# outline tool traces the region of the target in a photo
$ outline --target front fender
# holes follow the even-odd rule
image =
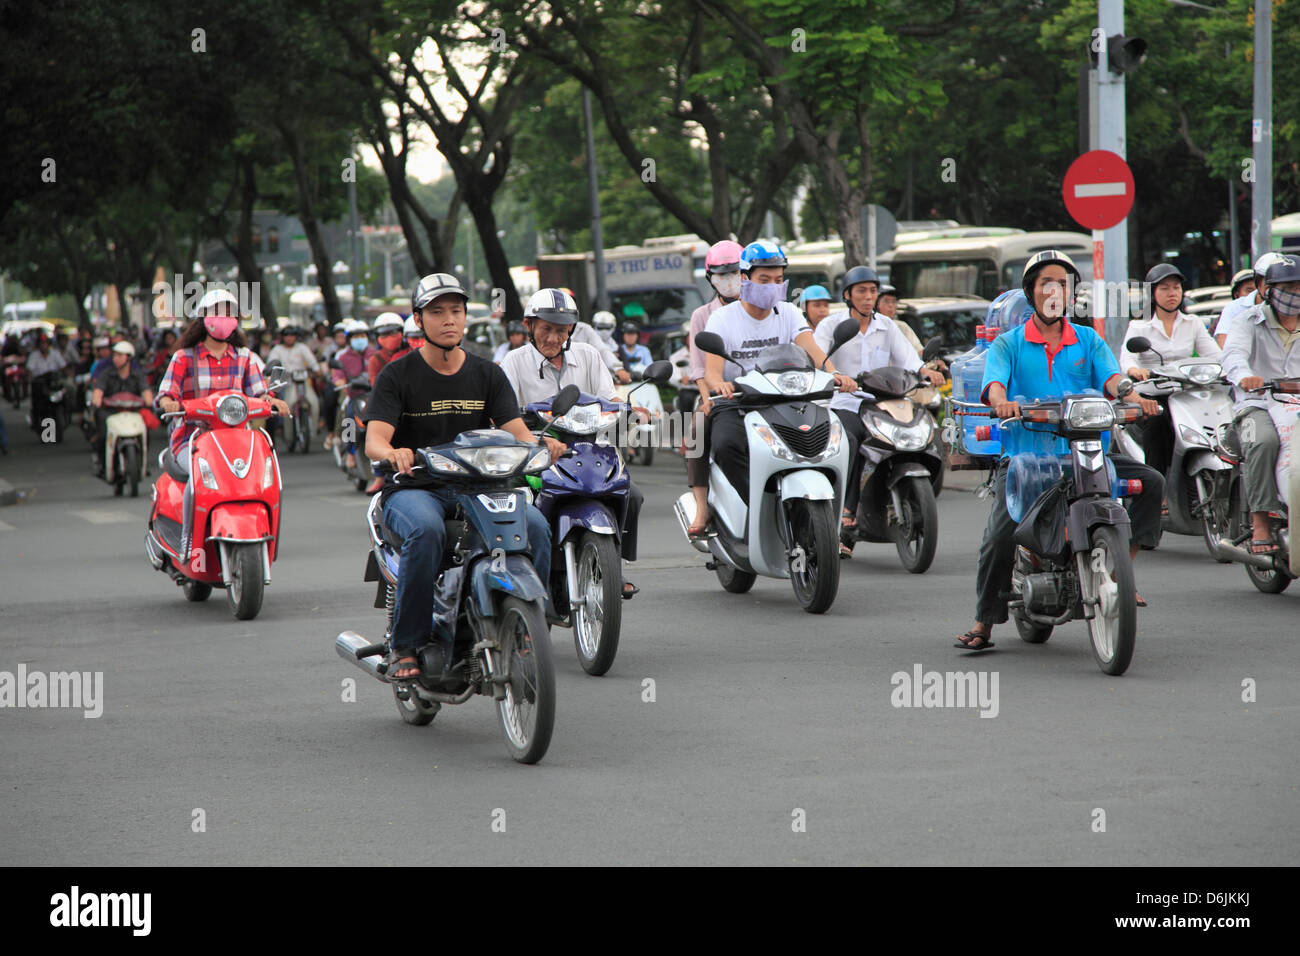
[[[528,601],[545,599],[546,591],[528,555],[522,554],[504,554],[495,558],[490,555],[483,555],[470,569],[470,593],[482,617],[495,617],[492,592],[500,592]]]
[[[778,493],[782,501],[793,499],[834,500],[835,492],[831,483],[821,471],[811,468],[804,468],[783,472],[778,479]]]
[[[556,532],[554,544],[558,546],[563,544],[574,530],[589,530],[596,533],[615,535],[616,541],[620,536],[620,526],[609,508],[602,502],[588,501],[563,506],[556,517]]]
[[[931,470],[918,462],[908,462],[891,469],[887,481],[887,486],[892,489],[905,478],[916,477],[924,478],[928,481],[931,477]]]
[[[1076,500],[1069,507],[1067,518],[1067,526],[1071,551],[1078,552],[1089,550],[1090,530],[1102,524],[1114,526],[1120,533],[1123,546],[1128,546],[1130,531],[1130,520],[1127,512],[1121,503],[1114,499],[1095,497]]]
[[[270,519],[266,506],[259,502],[226,502],[217,505],[211,510],[207,540],[222,540],[236,542],[270,541],[272,537]]]
[[[1184,470],[1189,475],[1195,475],[1203,471],[1231,470],[1232,466],[1222,460],[1215,452],[1208,450],[1196,450],[1187,453],[1184,460]]]

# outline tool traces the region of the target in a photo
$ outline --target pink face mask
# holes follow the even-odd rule
[[[215,339],[222,342],[228,339],[235,329],[238,321],[235,316],[226,316],[214,315],[203,318],[206,331]]]

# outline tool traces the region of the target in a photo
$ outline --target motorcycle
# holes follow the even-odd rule
[[[26,368],[26,358],[22,354],[6,355],[3,360],[4,368],[4,395],[11,403],[14,409],[18,409],[22,401],[28,397],[30,390],[30,376]]]
[[[420,478],[436,476],[439,484],[456,488],[457,502],[446,523],[448,545],[440,563],[428,643],[417,652],[422,674],[417,680],[394,682],[386,677],[402,543],[384,524],[380,494],[373,495],[366,514],[371,543],[363,580],[377,582],[375,607],[386,609],[385,640],[374,645],[351,629],[337,634],[334,648],[343,659],[392,686],[399,714],[408,725],[428,726],[444,704],[462,704],[474,695],[492,696],[510,757],[521,763],[536,763],[546,754],[554,727],[555,679],[545,609],[546,588],[538,576],[527,548],[526,514],[530,492],[513,486],[524,475],[539,473],[550,464],[549,452],[495,429],[465,431],[449,444],[418,449],[412,475],[398,475],[397,484],[417,486]],[[566,410],[558,397],[552,407],[561,414]],[[391,474],[385,463],[375,462],[373,468]]]
[[[29,422],[33,430],[39,433],[43,431],[47,421],[54,425],[53,439],[55,443],[61,442],[70,420],[67,404],[67,386],[62,371],[51,371],[33,377],[31,381],[31,411]]]
[[[1005,489],[1010,516],[1018,521],[1009,610],[1023,641],[1034,644],[1046,643],[1056,626],[1082,618],[1086,623],[1094,656],[1104,674],[1123,675],[1131,662],[1136,640],[1136,588],[1129,548],[1129,516],[1117,498],[1141,493],[1141,483],[1113,479],[1101,436],[1117,424],[1132,424],[1144,415],[1139,405],[1111,401],[1097,394],[1084,394],[1020,404],[1020,417],[999,425],[979,426],[976,438],[981,441],[998,440],[1004,427],[1015,427],[1068,440],[1071,453],[1062,461],[1050,451],[1022,453],[1011,458]],[[1038,495],[1033,481],[1025,481],[1018,506],[1012,472],[1020,473],[1022,464],[1026,474],[1040,473],[1045,489]],[[993,410],[981,404],[953,401],[960,414],[992,417]],[[1131,392],[1134,383],[1123,378],[1118,389],[1121,398]]]
[[[309,372],[305,369],[290,372],[290,377],[294,390],[294,400],[291,404],[292,415],[285,428],[292,431],[292,438],[288,445],[288,451],[306,454],[310,451],[311,437],[313,430],[313,421],[311,407],[306,398],[306,390],[312,387]]]
[[[146,406],[141,396],[127,391],[103,397],[103,408],[114,411],[106,419],[106,438],[104,472],[104,480],[114,486],[114,496],[122,496],[125,485],[129,485],[131,497],[138,497],[139,484],[143,474],[143,464],[147,456],[148,432],[146,422],[140,411]]]
[[[628,463],[648,467],[652,464],[659,430],[662,422],[664,409],[657,383],[646,377],[648,367],[637,365],[626,368],[636,384],[615,385],[620,402],[645,408],[651,415],[650,421],[637,424],[634,430],[634,437],[625,451]]]
[[[863,401],[860,414],[868,432],[860,447],[860,472],[851,479],[859,481],[861,491],[854,528],[841,528],[840,541],[851,550],[856,541],[894,542],[903,567],[912,574],[924,573],[933,562],[938,540],[938,515],[933,482],[942,480],[944,456],[940,447],[937,424],[927,407],[913,398],[921,388],[936,393],[926,377],[899,367],[885,367],[858,375],[859,386],[875,398]]]
[[[80,428],[84,438],[89,442],[94,442],[96,438],[95,411],[92,400],[94,388],[89,372],[75,375],[73,381],[75,398],[74,403],[81,413]]]
[[[363,492],[373,481],[375,474],[368,458],[364,453],[366,413],[371,387],[367,374],[360,374],[343,384],[334,386],[342,394],[339,402],[333,447],[336,464],[358,491]],[[352,450],[355,463],[350,468],[346,461],[346,454]],[[336,359],[331,359],[330,368],[340,368]]]
[[[200,427],[189,438],[190,467],[194,473],[193,532],[188,555],[182,549],[184,494],[189,477],[179,466],[169,444],[158,458],[162,471],[153,489],[153,506],[145,539],[146,556],[155,569],[169,575],[183,590],[186,601],[206,601],[214,587],[225,587],[229,609],[238,620],[250,620],[258,614],[278,549],[282,476],[270,437],[263,428],[252,428],[252,419],[272,414],[269,400],[248,397],[237,391],[223,391],[183,402],[181,412],[166,413],[163,418],[181,418]],[[271,390],[283,387],[278,381]]]
[[[589,675],[601,676],[612,666],[620,638],[623,585],[621,570],[621,530],[626,512],[629,478],[619,453],[606,436],[633,407],[584,394],[571,398],[563,391],[551,400],[527,405],[527,419],[544,423],[546,433],[570,446],[565,455],[542,473],[537,505],[551,526],[553,552],[550,591],[555,610],[574,631],[574,642],[580,664]],[[644,380],[656,384],[672,373],[668,362],[655,362],[646,370]],[[557,416],[553,410],[560,401],[571,406],[567,413]]]
[[[1300,467],[1300,430],[1297,426],[1297,414],[1300,410],[1300,379],[1275,379],[1264,383],[1256,392],[1268,392],[1274,400],[1267,409],[1278,428],[1282,442],[1276,474],[1279,496],[1283,502],[1283,510],[1269,515],[1281,550],[1273,554],[1252,554],[1247,545],[1254,534],[1244,487],[1243,469],[1245,458],[1238,427],[1234,424],[1225,427],[1220,435],[1219,454],[1231,466],[1225,534],[1216,542],[1215,556],[1223,561],[1241,563],[1253,585],[1262,593],[1277,594],[1285,591],[1300,574],[1300,550],[1291,547],[1300,529]]]
[[[1164,528],[1177,534],[1202,536],[1209,553],[1222,563],[1227,561],[1217,556],[1217,545],[1226,533],[1229,519],[1228,501],[1233,466],[1219,455],[1219,434],[1233,419],[1233,405],[1219,363],[1189,360],[1152,369],[1149,388],[1138,387],[1147,397],[1168,396],[1169,427],[1173,428],[1174,450],[1166,482],[1168,513],[1163,522]],[[1145,453],[1129,429],[1116,429],[1115,440],[1124,454],[1145,462]],[[1146,337],[1133,337],[1125,345],[1134,354],[1155,351]]]
[[[712,415],[743,413],[749,449],[750,486],[748,507],[715,462],[710,467],[708,499],[712,513],[703,540],[688,535],[695,516],[695,496],[688,490],[674,505],[683,532],[696,549],[713,556],[707,567],[715,571],[723,588],[732,593],[746,593],[759,575],[790,579],[797,602],[808,613],[824,613],[837,595],[840,565],[837,526],[847,478],[849,450],[840,421],[817,401],[833,396],[833,377],[827,372],[814,369],[808,353],[793,344],[768,347],[760,353],[752,370],[737,377],[733,397],[716,399]],[[700,350],[732,360],[720,335],[700,331],[695,340]],[[852,338],[857,329],[836,330],[835,348]]]

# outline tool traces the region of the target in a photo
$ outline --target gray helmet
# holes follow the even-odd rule
[[[1185,276],[1177,267],[1170,263],[1160,263],[1150,269],[1145,277],[1144,282],[1153,286],[1170,277],[1176,277],[1183,285],[1187,281]]]
[[[1292,255],[1278,255],[1268,267],[1264,282],[1269,286],[1269,298],[1272,299],[1273,287],[1282,283],[1300,281],[1300,256]]]
[[[870,266],[860,265],[853,267],[845,274],[841,291],[841,298],[846,304],[850,304],[850,290],[854,285],[870,282],[876,284],[879,290],[880,282],[878,274]]]
[[[440,296],[447,294],[454,294],[460,296],[468,303],[469,298],[459,280],[456,276],[445,273],[434,273],[425,276],[420,280],[413,294],[412,303],[413,311],[420,309]]]

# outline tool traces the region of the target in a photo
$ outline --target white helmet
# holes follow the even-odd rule
[[[456,276],[445,273],[434,273],[424,276],[418,283],[412,298],[412,310],[419,310],[438,297],[449,293],[459,295],[468,303],[469,298],[459,280]]]
[[[612,332],[616,326],[617,322],[615,315],[611,311],[602,310],[597,312],[593,315],[592,322],[593,326],[598,330],[604,332]]]
[[[1259,278],[1264,278],[1270,266],[1283,259],[1284,257],[1281,253],[1275,252],[1267,252],[1260,256],[1254,264],[1253,269],[1254,275]]]
[[[423,331],[416,322],[412,314],[406,318],[404,323],[403,330],[404,337],[423,336]]]
[[[525,318],[538,318],[556,325],[575,325],[578,320],[578,308],[573,296],[561,289],[547,288],[534,293],[530,298],[524,313]]]
[[[228,303],[233,306],[233,313],[238,314],[239,303],[233,294],[226,290],[218,288],[208,291],[200,300],[195,309],[195,315],[200,316],[205,314],[207,310],[222,302]]]
[[[349,337],[358,334],[369,335],[369,329],[365,322],[357,319],[349,319],[344,322],[346,332]]]
[[[403,320],[399,314],[392,312],[383,312],[375,320],[373,326],[373,331],[376,336],[401,332],[403,328]]]

